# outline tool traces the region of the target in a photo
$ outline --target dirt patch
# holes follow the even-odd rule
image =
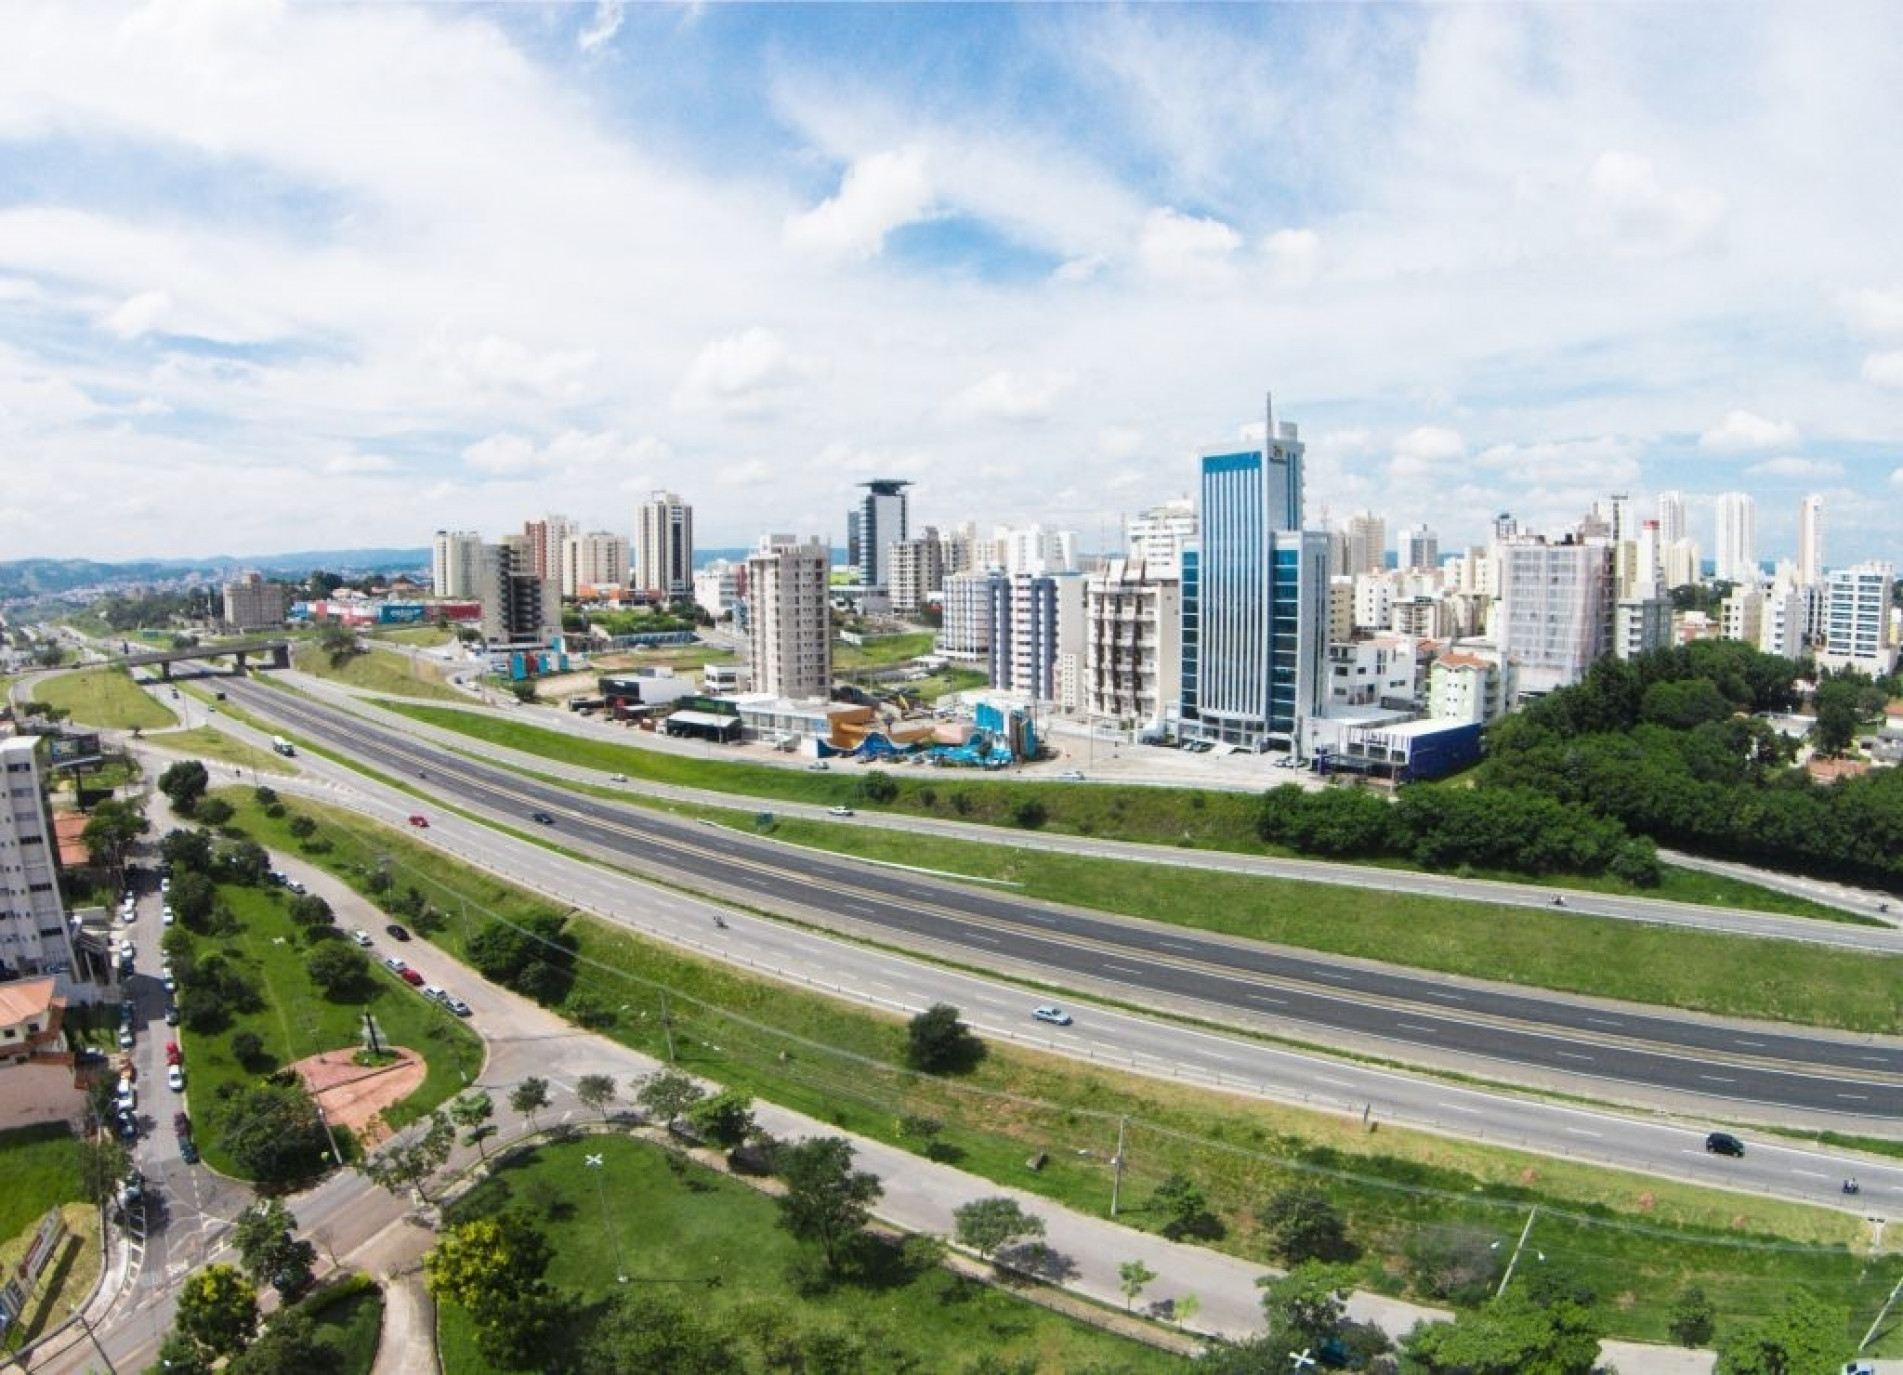
[[[397,1057],[389,1063],[375,1066],[357,1065],[351,1051],[334,1051],[307,1058],[291,1066],[301,1076],[329,1122],[346,1126],[361,1134],[366,1146],[374,1146],[383,1133],[364,1132],[370,1120],[417,1089],[427,1076],[427,1065],[421,1056],[404,1048],[392,1048],[390,1053]]]

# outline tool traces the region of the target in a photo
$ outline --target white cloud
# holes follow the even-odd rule
[[[1087,281],[1099,275],[1109,266],[1110,260],[1106,255],[1094,254],[1067,260],[1052,272],[1052,280],[1063,283],[1075,283]]]
[[[1860,374],[1863,380],[1885,388],[1903,388],[1903,351],[1891,351],[1867,355],[1863,362]]]
[[[883,249],[885,237],[893,230],[927,217],[933,205],[933,191],[925,170],[922,150],[908,148],[882,152],[857,161],[847,169],[838,194],[803,214],[788,216],[784,225],[785,242],[794,250],[822,257],[867,259],[876,256]]]
[[[786,393],[810,371],[809,365],[795,357],[784,341],[772,331],[757,325],[736,336],[716,340],[703,346],[675,391],[673,401],[675,409],[688,412],[711,411],[742,418],[756,416],[776,407],[785,397]]]
[[[1756,463],[1746,469],[1747,476],[1780,479],[1800,479],[1827,480],[1842,477],[1844,470],[1843,465],[1834,461],[1813,459],[1800,456],[1785,456]]]
[[[1734,409],[1717,425],[1703,432],[1698,441],[1700,448],[1716,453],[1733,453],[1795,445],[1799,439],[1798,427],[1788,421],[1775,421],[1741,409]]]
[[[1457,461],[1465,456],[1466,443],[1458,432],[1444,427],[1422,426],[1407,432],[1396,441],[1394,452],[1396,462],[1425,468]]]
[[[131,297],[106,316],[102,323],[107,330],[123,339],[134,339],[152,331],[163,318],[171,312],[173,304],[170,294],[163,291],[147,291]]]
[[[1903,334],[1903,288],[1895,289],[1866,289],[1851,293],[1845,300],[1845,313],[1853,328],[1865,335],[1888,335]]]
[[[1322,249],[1321,237],[1314,231],[1307,229],[1283,229],[1273,233],[1263,240],[1262,250],[1269,267],[1270,279],[1277,285],[1291,287],[1302,286],[1313,280],[1319,268]]]
[[[461,456],[466,465],[480,472],[501,476],[510,476],[530,471],[540,466],[540,455],[532,442],[523,436],[512,434],[496,434],[465,447]]]
[[[1727,209],[1723,195],[1703,187],[1669,187],[1649,159],[1627,152],[1609,149],[1594,160],[1588,175],[1587,228],[1609,242],[1616,252],[1644,255],[1673,255],[1699,244],[1715,229]]]
[[[1030,374],[1001,370],[990,375],[957,394],[946,403],[946,415],[962,420],[1043,420],[1051,417],[1057,397],[1074,381],[1072,374],[1065,372]]]
[[[496,388],[530,393],[549,400],[568,401],[580,398],[586,392],[586,379],[597,363],[595,352],[585,349],[561,349],[536,351],[517,341],[492,334],[468,342],[438,344],[438,352],[446,372],[459,383],[478,389]]]
[[[588,26],[577,36],[577,46],[584,54],[594,54],[610,42],[621,29],[624,19],[624,0],[598,0],[594,14]]]
[[[398,470],[399,465],[387,456],[353,451],[335,455],[322,463],[321,470],[326,476],[348,476],[390,473]]]
[[[1191,284],[1216,284],[1226,279],[1232,258],[1243,242],[1236,230],[1217,219],[1191,216],[1166,207],[1152,210],[1143,223],[1138,246],[1139,258],[1148,272],[1161,281]]]

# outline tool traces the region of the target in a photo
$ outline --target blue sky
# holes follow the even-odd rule
[[[168,0],[144,5],[8,4],[0,21],[0,555],[130,557],[424,542],[438,526],[501,533],[549,510],[624,533],[646,492],[669,487],[693,502],[703,544],[743,544],[767,529],[840,538],[856,482],[911,478],[916,521],[1064,525],[1101,548],[1126,514],[1192,489],[1196,454],[1259,422],[1265,389],[1308,440],[1310,520],[1374,508],[1394,531],[1425,520],[1450,548],[1481,540],[1495,511],[1555,529],[1611,493],[1686,492],[1694,535],[1709,544],[1711,496],[1734,489],[1756,496],[1761,557],[1792,553],[1798,499],[1824,494],[1828,563],[1900,556],[1892,512],[1903,487],[1903,9],[1890,5],[1195,6],[296,5]]]

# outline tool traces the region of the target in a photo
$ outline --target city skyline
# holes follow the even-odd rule
[[[1,549],[7,556],[176,557],[216,551],[418,544],[433,527],[505,532],[547,510],[620,532],[649,492],[674,489],[697,509],[697,543],[744,548],[769,529],[812,531],[841,546],[852,489],[875,477],[911,482],[917,522],[1075,528],[1088,549],[1130,515],[1192,490],[1198,453],[1235,445],[1266,386],[1303,429],[1311,525],[1374,509],[1397,531],[1427,523],[1445,553],[1481,541],[1499,510],[1533,530],[1571,523],[1611,493],[1683,491],[1701,544],[1720,492],[1752,494],[1760,560],[1797,557],[1800,501],[1822,495],[1826,564],[1896,557],[1886,509],[1903,491],[1903,266],[1892,141],[1903,16],[1887,7],[1709,12],[1662,6],[1509,8],[294,7],[12,6],[0,18]]]

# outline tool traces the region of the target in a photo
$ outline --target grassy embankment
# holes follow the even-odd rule
[[[309,644],[298,647],[293,656],[294,666],[302,672],[369,691],[390,693],[403,697],[465,702],[465,697],[446,684],[441,668],[434,663],[392,651],[375,649],[348,656],[336,662],[319,645]]]
[[[124,669],[97,667],[45,679],[36,686],[34,697],[54,707],[67,710],[73,723],[103,729],[153,729],[174,724],[176,715],[133,683]]]
[[[8,1328],[0,1348],[16,1351],[65,1319],[68,1306],[90,1292],[99,1274],[101,1259],[98,1210],[81,1200],[80,1143],[65,1122],[22,1127],[0,1132],[0,1221],[0,1274],[12,1276],[46,1213],[55,1206],[61,1209],[67,1233],[37,1284],[19,1320]]]
[[[1269,1258],[1252,1213],[1266,1196],[1293,1182],[1322,1184],[1363,1247],[1358,1282],[1390,1293],[1405,1289],[1409,1255],[1426,1236],[1469,1235],[1511,1246],[1531,1204],[1539,1203],[1538,1241],[1619,1303],[1612,1322],[1623,1335],[1659,1337],[1680,1286],[1701,1283],[1724,1314],[1747,1316],[1799,1281],[1831,1294],[1867,1322],[1895,1273],[1859,1253],[1860,1226],[1842,1214],[1385,1126],[1369,1133],[1360,1120],[1139,1078],[1008,1047],[995,1047],[971,1076],[946,1080],[903,1071],[903,1023],[677,953],[593,919],[577,919],[582,961],[566,1007],[631,1046],[662,1057],[661,999],[664,992],[682,1066],[850,1130],[951,1161],[975,1174],[1097,1213],[1107,1208],[1119,1118],[1128,1117],[1123,1219],[1154,1228],[1165,1221],[1146,1196],[1168,1174],[1179,1171],[1203,1185],[1222,1224],[1221,1246],[1256,1259]],[[489,917],[517,922],[549,905],[404,836],[340,812],[300,802],[331,849],[311,858],[361,885],[385,854],[400,887],[416,886],[436,911],[430,938],[459,956],[469,928]],[[227,790],[245,828],[273,848],[292,848],[285,819],[265,820],[239,790]],[[928,1137],[901,1131],[907,1119],[931,1119],[941,1127]],[[1023,1163],[1036,1150],[1050,1153],[1046,1169],[1033,1175]]]
[[[420,1089],[384,1114],[393,1127],[412,1121],[451,1096],[479,1072],[484,1057],[479,1039],[456,1018],[378,965],[371,969],[373,993],[351,1000],[329,998],[311,982],[303,964],[310,942],[288,916],[286,890],[225,885],[219,891],[236,919],[230,935],[191,935],[199,959],[219,951],[259,987],[263,1006],[259,1011],[233,1014],[226,1026],[209,1033],[154,1025],[148,1034],[176,1036],[185,1052],[188,1093],[197,1123],[209,1125],[207,1114],[224,1083],[251,1083],[278,1067],[320,1052],[360,1046],[365,1010],[374,1016],[385,1044],[411,1049],[425,1056],[429,1073]],[[200,1132],[199,1143],[209,1164],[228,1173],[237,1173],[211,1129]],[[232,1051],[232,1038],[247,1030],[259,1036],[266,1050],[259,1059],[243,1064]]]
[[[623,1271],[721,1331],[829,1331],[861,1346],[882,1370],[970,1371],[982,1355],[987,1370],[1017,1369],[1020,1361],[1042,1371],[1113,1369],[1122,1375],[1191,1369],[1191,1362],[1082,1324],[941,1269],[909,1274],[893,1254],[867,1276],[797,1291],[789,1278],[802,1248],[778,1226],[775,1202],[738,1182],[692,1165],[672,1169],[662,1148],[623,1137],[602,1136],[536,1147],[510,1161],[456,1207],[451,1220],[487,1214],[502,1206],[528,1204],[552,1246],[549,1283],[582,1299],[577,1322],[561,1339],[566,1350],[579,1345],[619,1289],[612,1277]],[[453,1303],[437,1310],[441,1368],[459,1372],[495,1372],[477,1352],[470,1315]],[[600,1171],[585,1168],[583,1156],[602,1158]],[[614,1235],[604,1232],[603,1209],[614,1217]]]

